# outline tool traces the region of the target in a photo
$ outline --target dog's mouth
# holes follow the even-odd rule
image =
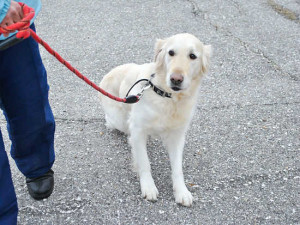
[[[174,91],[180,91],[181,89],[181,88],[174,86],[170,88]]]

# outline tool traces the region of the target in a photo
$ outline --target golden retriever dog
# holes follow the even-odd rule
[[[201,79],[208,69],[210,61],[211,49],[211,45],[205,45],[193,35],[185,33],[172,36],[162,40],[157,40],[155,47],[155,58],[154,62],[141,65],[133,64],[127,64],[116,67],[106,75],[105,75],[99,86],[114,95],[124,97],[130,91],[130,95],[144,92],[140,101],[134,104],[123,104],[112,100],[103,95],[100,98],[105,114],[106,124],[108,128],[117,129],[129,135],[129,142],[131,146],[134,167],[139,176],[142,196],[148,200],[153,201],[157,201],[158,191],[151,173],[151,169],[146,147],[147,140],[149,135],[160,136],[166,147],[169,155],[172,171],[172,177],[174,194],[176,202],[185,206],[191,206],[193,199],[192,195],[185,185],[182,167],[183,153],[186,133],[194,112],[197,100],[197,94]],[[137,84],[130,90],[130,88],[140,79],[148,79],[141,81]]]

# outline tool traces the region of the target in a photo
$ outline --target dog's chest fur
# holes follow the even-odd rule
[[[133,113],[136,117],[137,114],[141,122],[143,120],[142,126],[149,131],[149,133],[156,134],[173,131],[171,130],[185,129],[188,125],[192,117],[194,106],[194,99],[184,99],[178,100],[177,98],[173,99],[163,98],[159,96],[152,96],[157,94],[151,93],[151,97],[145,96],[145,101],[142,106],[137,106],[136,109],[133,109]]]

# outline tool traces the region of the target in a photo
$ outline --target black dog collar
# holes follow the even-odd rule
[[[172,96],[172,94],[164,91],[164,90],[161,89],[156,86],[149,80],[149,84],[154,92],[159,95],[163,97],[171,98]]]
[[[149,84],[154,92],[159,95],[163,97],[171,98],[172,96],[172,94],[164,91],[164,90],[161,89],[154,85],[151,81],[155,76],[155,74],[152,74],[150,80],[149,79]]]
[[[151,87],[151,88],[154,92],[162,97],[172,98],[172,94],[167,92],[166,92],[155,85],[150,81],[154,78],[155,74],[152,74],[150,79],[141,79],[136,82],[129,90],[126,96],[127,97],[134,86],[143,81],[147,81],[147,82],[143,88],[142,89],[141,93],[137,94],[140,96],[143,94],[144,90],[145,90]]]

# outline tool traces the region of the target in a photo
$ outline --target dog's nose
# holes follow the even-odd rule
[[[170,78],[172,84],[176,85],[180,85],[182,83],[184,79],[182,75],[177,73],[173,73]]]

